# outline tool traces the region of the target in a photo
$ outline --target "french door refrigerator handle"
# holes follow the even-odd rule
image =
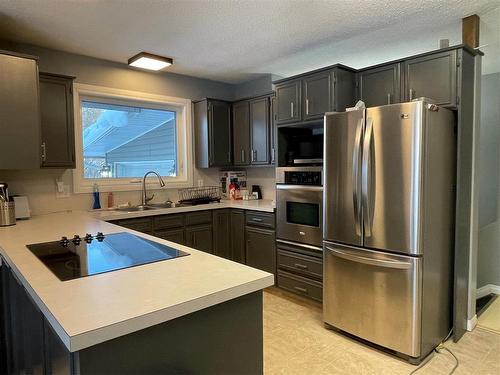
[[[373,120],[367,117],[365,135],[363,141],[362,170],[362,202],[363,210],[364,232],[364,237],[371,237],[372,221],[372,210],[370,201],[371,195],[371,147],[373,136]]]
[[[353,195],[353,201],[355,224],[356,233],[359,237],[362,235],[361,228],[361,207],[359,187],[359,166],[361,159],[361,148],[362,136],[363,118],[359,120],[359,121],[356,127],[354,146],[353,153],[352,161],[353,165],[352,175]]]
[[[413,265],[409,262],[400,261],[394,260],[386,260],[367,257],[352,254],[327,246],[325,246],[328,252],[337,257],[347,260],[359,263],[370,265],[383,267],[387,268],[404,269],[408,269]]]

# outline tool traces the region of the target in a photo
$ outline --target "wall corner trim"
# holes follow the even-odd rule
[[[500,286],[492,284],[488,284],[486,285],[481,287],[476,290],[476,298],[478,299],[490,294],[493,294],[500,295]]]

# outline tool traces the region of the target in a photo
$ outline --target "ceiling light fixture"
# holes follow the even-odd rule
[[[173,64],[173,59],[171,58],[159,56],[144,52],[142,52],[132,57],[128,61],[128,65],[139,68],[157,71],[162,69]]]

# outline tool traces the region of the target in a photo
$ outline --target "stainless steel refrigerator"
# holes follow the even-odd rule
[[[449,332],[451,325],[452,265],[454,222],[455,146],[454,113],[422,99],[410,102],[325,115],[324,152],[324,268],[323,319],[328,325],[390,350],[414,363],[420,362]]]

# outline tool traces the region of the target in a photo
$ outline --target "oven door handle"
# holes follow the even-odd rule
[[[280,184],[276,184],[276,189],[281,190],[286,190],[307,191],[316,191],[320,192],[324,190],[322,186],[318,186],[298,185]]]

